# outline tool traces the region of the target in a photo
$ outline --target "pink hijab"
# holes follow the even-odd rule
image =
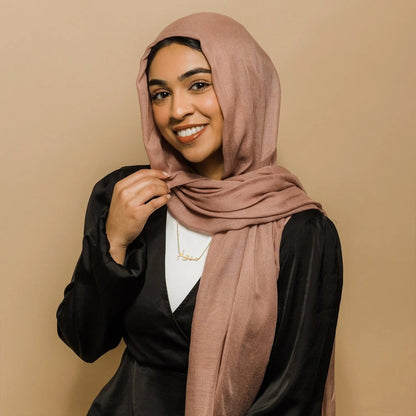
[[[271,60],[244,27],[229,17],[213,13],[198,13],[178,20],[167,27],[146,50],[142,58],[137,83],[140,104],[144,143],[152,168],[161,169],[170,173],[171,200],[168,205],[170,211],[177,220],[188,228],[210,233],[213,237],[201,279],[193,318],[186,397],[186,416],[244,416],[256,397],[264,376],[274,338],[277,318],[277,281],[279,270],[279,247],[284,226],[292,214],[309,209],[321,207],[306,195],[298,179],[282,167],[275,166],[280,100],[280,88],[278,76]],[[165,141],[154,124],[145,71],[149,52],[156,43],[170,36],[183,36],[199,40],[204,54],[211,67],[213,83],[224,117],[223,140],[224,172],[223,180],[212,180],[198,175]],[[334,415],[333,380],[332,373],[328,378],[323,411],[325,415]]]

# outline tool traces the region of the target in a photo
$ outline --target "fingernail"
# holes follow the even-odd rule
[[[167,198],[170,199],[171,198],[171,194],[167,194]]]
[[[161,172],[165,175],[163,176],[170,177],[169,173],[168,173],[164,171]]]

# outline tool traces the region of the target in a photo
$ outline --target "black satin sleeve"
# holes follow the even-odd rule
[[[109,244],[106,236],[105,225],[113,190],[115,183],[124,177],[145,166],[133,166],[120,169],[106,176],[95,185],[88,204],[85,221],[82,251],[74,271],[71,281],[64,291],[64,298],[57,310],[57,321],[58,335],[73,351],[85,361],[90,362],[95,360],[107,351],[117,346],[122,336],[122,317],[126,309],[132,302],[140,289],[142,282],[141,276],[145,268],[145,245],[141,235],[128,247],[124,266],[117,264],[109,254]]]
[[[334,341],[342,287],[342,260],[340,244],[337,232],[332,222],[317,210],[309,210],[292,216],[283,231],[280,252],[280,269],[278,283],[278,317],[277,328],[269,362],[261,389],[247,416],[321,416],[321,411],[324,388]]]

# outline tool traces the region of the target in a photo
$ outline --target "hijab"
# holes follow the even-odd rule
[[[241,416],[246,414],[258,393],[268,362],[274,338],[277,319],[277,282],[279,270],[279,247],[284,226],[292,214],[309,209],[321,209],[320,205],[312,201],[305,193],[298,179],[284,168],[275,165],[280,102],[280,86],[278,76],[272,61],[242,25],[228,17],[213,13],[198,13],[180,19],[167,26],[147,48],[142,58],[137,82],[144,143],[152,168],[164,170],[170,174],[171,199],[168,204],[169,211],[182,224],[191,229],[213,235],[200,283],[193,317],[186,394],[186,416]],[[146,72],[147,58],[152,47],[162,40],[174,36],[190,37],[199,41],[203,52],[211,68],[213,85],[224,117],[222,153],[224,158],[224,173],[221,181],[199,176],[174,149],[167,144],[155,125],[148,93]],[[323,408],[327,415],[334,414],[332,377],[328,377],[326,397]]]

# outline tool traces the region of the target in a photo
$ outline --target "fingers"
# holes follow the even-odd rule
[[[169,194],[170,191],[169,188],[165,182],[159,179],[146,177],[135,183],[130,186],[129,190],[131,198],[134,199],[136,204],[140,205],[145,203],[153,198]]]
[[[169,188],[164,180],[168,177],[161,171],[153,170],[137,171],[133,174],[120,181],[115,185],[114,192],[117,198],[128,204],[133,203],[136,205],[141,205],[153,198],[164,195],[169,194]]]
[[[163,206],[168,202],[170,198],[170,194],[168,194],[153,199],[146,203],[145,205],[147,212],[148,216],[149,216],[155,211]]]
[[[119,183],[123,186],[128,186],[133,183],[141,179],[146,177],[150,177],[157,178],[163,180],[170,178],[168,174],[160,170],[154,169],[142,169],[138,171],[137,171],[121,180],[117,183]]]
[[[106,224],[107,237],[113,250],[125,247],[133,241],[142,230],[148,218],[153,212],[167,203],[169,199],[169,188],[165,181],[169,177],[165,173],[159,170],[148,169],[138,171],[119,181],[115,185]]]
[[[168,186],[164,182],[159,179],[154,179],[146,178],[141,180],[136,183],[132,183],[131,185],[120,190],[115,191],[119,200],[120,200],[123,205],[136,206],[140,206],[144,204],[153,198],[169,194],[169,190]]]

